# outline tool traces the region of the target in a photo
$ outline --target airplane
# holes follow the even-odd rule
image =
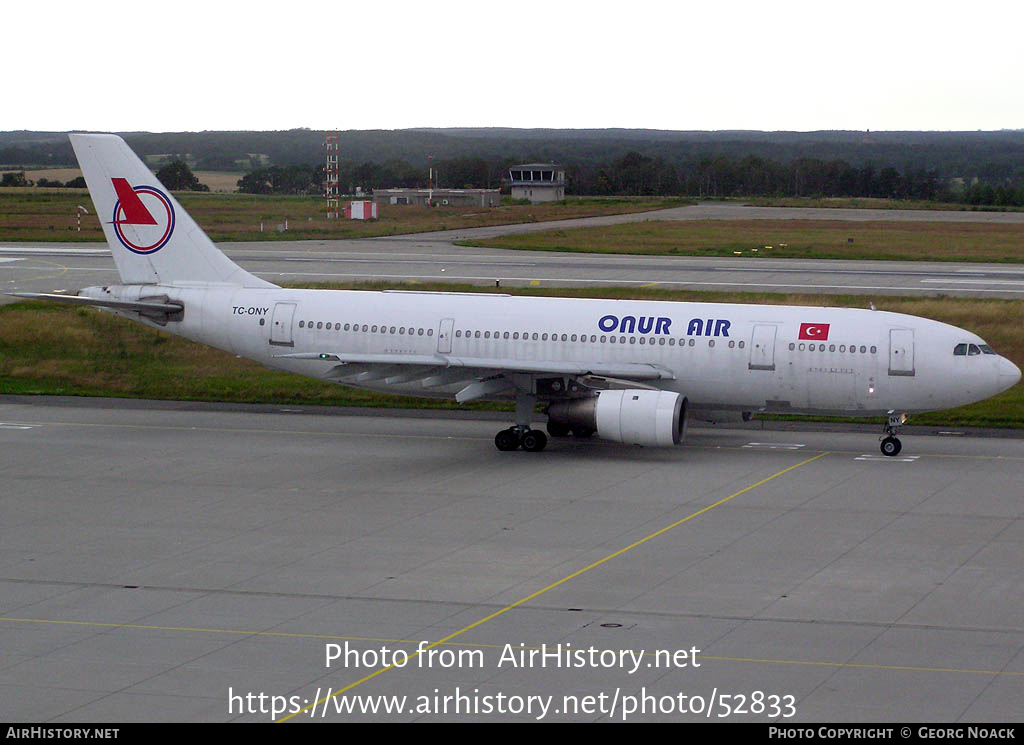
[[[879,448],[885,456],[897,456],[903,447],[897,436],[909,413],[957,407],[998,394],[1019,382],[1022,371],[970,331],[912,315],[864,309],[654,301],[519,297],[483,293],[285,289],[252,275],[224,255],[119,136],[104,134],[70,134],[70,138],[102,223],[122,284],[84,288],[75,296],[20,292],[13,295],[94,306],[276,368],[327,381],[381,392],[453,398],[460,403],[481,400],[514,401],[514,423],[493,438],[499,451],[542,451],[548,437],[532,424],[537,404],[546,404],[547,434],[556,437],[598,437],[626,444],[669,447],[684,442],[688,419],[748,419],[753,412],[886,417]]]

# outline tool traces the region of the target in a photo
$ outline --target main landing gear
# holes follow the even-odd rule
[[[887,423],[884,427],[885,436],[881,438],[880,449],[883,455],[891,457],[897,456],[901,452],[902,444],[900,440],[895,436],[899,431],[907,419],[907,415],[903,413],[898,414],[890,412]]]
[[[518,392],[515,399],[516,407],[515,413],[516,425],[498,432],[494,439],[495,445],[499,451],[512,451],[520,448],[528,452],[541,452],[547,444],[547,437],[543,431],[530,428],[530,420],[537,402],[536,395]]]
[[[494,439],[496,447],[502,451],[512,451],[520,448],[529,452],[538,452],[544,449],[547,443],[547,437],[543,431],[523,427],[515,426],[498,432]]]

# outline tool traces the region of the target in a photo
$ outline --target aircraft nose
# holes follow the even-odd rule
[[[1021,378],[1021,370],[1012,362],[1005,358],[1000,358],[999,365],[999,381],[1001,390],[1006,390],[1017,384]]]

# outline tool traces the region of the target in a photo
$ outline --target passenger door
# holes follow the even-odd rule
[[[912,329],[890,329],[890,344],[888,374],[892,376],[915,376],[914,352],[914,338]]]
[[[749,366],[749,370],[762,370],[775,371],[775,346],[777,330],[776,325],[754,325],[751,342]]]
[[[292,335],[292,325],[296,303],[276,303],[273,312],[269,343],[278,346],[294,346]]]

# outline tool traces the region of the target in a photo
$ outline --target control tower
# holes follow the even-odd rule
[[[509,173],[509,179],[511,187],[511,195],[513,199],[527,199],[532,203],[537,203],[565,200],[565,166],[553,163],[530,163],[511,166]]]

